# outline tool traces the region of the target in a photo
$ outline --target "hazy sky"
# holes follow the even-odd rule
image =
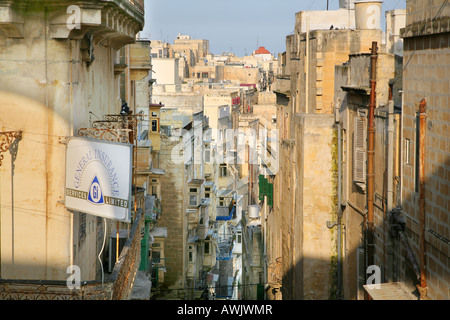
[[[245,53],[250,54],[257,49],[257,45],[263,46],[275,55],[285,51],[285,37],[294,31],[295,19],[295,13],[304,10],[327,10],[327,0],[208,0],[145,0],[145,26],[140,38],[155,40],[163,40],[171,44],[179,33],[189,35],[193,38],[209,40],[211,53],[220,54],[225,51],[231,51],[242,57]],[[407,0],[384,0],[382,7],[382,18],[381,23],[383,28],[385,23],[384,12],[393,9],[405,9]],[[335,10],[339,8],[339,0],[329,0],[329,10]]]

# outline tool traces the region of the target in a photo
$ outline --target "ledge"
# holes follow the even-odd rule
[[[28,2],[36,2],[37,10],[41,10],[42,15],[46,9],[48,19],[49,37],[53,39],[72,39],[79,40],[84,38],[86,34],[92,35],[92,40],[96,43],[100,42],[104,45],[109,45],[117,49],[125,45],[130,44],[135,42],[136,34],[143,29],[144,23],[144,12],[143,7],[139,4],[143,1],[119,0],[95,0],[85,1],[77,3],[78,12],[74,9],[73,11],[68,10],[71,3],[67,0],[54,1],[42,0],[43,3],[38,5],[36,0],[20,1],[13,2],[0,0],[0,30],[7,38],[25,38],[24,27],[27,16],[31,10],[35,10],[33,4]],[[75,25],[75,18],[78,18],[77,24],[70,28],[67,23],[72,21]]]
[[[420,22],[409,25],[404,28],[400,29],[400,37],[405,39],[406,38],[425,36],[436,34],[444,33],[446,32],[450,32],[450,17],[445,17],[443,18],[430,21]]]
[[[9,6],[2,6],[0,9],[0,29],[7,37],[12,38],[23,38],[23,28],[24,20],[22,16],[14,9]]]

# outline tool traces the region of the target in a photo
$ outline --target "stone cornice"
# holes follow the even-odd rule
[[[92,34],[94,43],[102,42],[105,45],[109,45],[117,49],[127,44],[134,43],[136,34],[143,29],[144,21],[144,17],[143,10],[130,2],[131,0],[81,0],[76,1],[62,0],[29,0],[25,1],[21,0],[14,1],[10,0],[0,0],[0,29],[5,33],[7,37],[18,38],[24,38],[23,26],[27,17],[27,12],[40,11],[46,10],[49,23],[49,37],[53,39],[82,39],[86,33]],[[67,20],[71,20],[72,12],[67,13],[68,5],[77,5],[80,9],[80,18],[79,27],[70,29],[67,24]]]
[[[450,18],[448,17],[438,19],[429,21],[419,22],[409,25],[401,29],[400,34],[401,38],[409,38],[413,37],[426,36],[443,33],[450,32]]]

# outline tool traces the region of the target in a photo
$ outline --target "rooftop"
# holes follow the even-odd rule
[[[255,52],[255,54],[270,54],[270,52],[266,49],[263,47],[259,47]]]

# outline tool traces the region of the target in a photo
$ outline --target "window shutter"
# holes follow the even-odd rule
[[[366,121],[365,117],[357,116],[354,120],[354,148],[353,157],[354,155],[353,164],[353,178],[354,182],[359,182],[366,183],[366,137],[367,133],[366,128]]]
[[[366,283],[365,259],[365,254],[364,249],[363,247],[358,247],[357,250],[357,281],[357,299],[360,300],[364,300],[364,287],[363,287]]]

